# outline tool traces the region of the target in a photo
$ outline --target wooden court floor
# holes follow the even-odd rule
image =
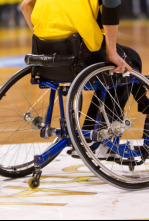
[[[67,220],[80,219],[84,220],[101,219],[136,219],[146,219],[149,217],[148,202],[148,190],[135,192],[134,193],[119,190],[112,187],[99,180],[83,165],[81,160],[76,161],[70,157],[64,152],[58,159],[43,171],[41,187],[35,191],[28,188],[28,177],[20,179],[12,180],[0,177],[0,207],[1,219],[8,220],[29,219],[42,220],[40,219]],[[31,52],[31,45],[32,33],[27,29],[14,29],[4,30],[0,30],[0,85],[12,75],[24,66],[23,58],[26,54]],[[137,21],[121,21],[118,38],[118,43],[124,45],[134,48],[141,55],[143,66],[143,75],[149,75],[148,64],[149,66],[149,21],[143,20],[139,20]]]

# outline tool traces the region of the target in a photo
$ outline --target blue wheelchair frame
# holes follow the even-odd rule
[[[50,100],[45,123],[45,128],[50,127],[52,119],[53,110],[56,91],[58,91],[59,103],[61,119],[60,117],[61,127],[61,129],[56,129],[56,136],[60,138],[61,138],[61,140],[48,150],[42,154],[34,157],[35,166],[41,168],[50,158],[55,156],[63,150],[63,149],[71,144],[71,141],[67,132],[66,126],[65,123],[65,117],[63,99],[63,94],[61,90],[59,88],[59,83],[64,83],[62,82],[53,82],[53,83],[42,81],[38,81],[34,84],[39,84],[40,89],[51,88]],[[131,147],[129,142],[126,143],[128,144],[119,144],[120,137],[116,136],[113,140],[113,142],[107,139],[106,139],[101,142],[110,148],[110,149],[119,155],[123,158],[132,159],[138,156],[143,157],[141,151],[136,150],[132,150],[130,149]],[[138,79],[132,78],[129,82],[111,86],[109,89],[117,88],[123,86],[127,84],[138,83]],[[97,83],[94,83],[90,88],[90,84],[87,88],[84,88],[84,90],[98,90],[101,85],[98,81]],[[106,98],[107,91],[105,85],[102,89],[101,97],[101,101],[104,102]],[[86,130],[82,132],[85,138],[90,138],[91,132]],[[144,145],[145,145],[149,144],[149,137],[147,137],[144,141]],[[99,127],[99,123],[97,126],[95,123],[95,130]],[[66,88],[67,92],[69,90],[69,86],[67,86]],[[100,122],[99,116],[96,122]],[[77,130],[76,133],[78,134]]]

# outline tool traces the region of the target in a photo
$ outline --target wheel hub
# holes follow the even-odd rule
[[[24,114],[24,120],[28,122],[31,122],[31,128],[35,130],[37,130],[42,128],[46,125],[43,123],[43,118],[39,116],[38,116],[34,118],[33,119],[30,112],[28,112]]]
[[[123,122],[117,121],[113,122],[111,125],[111,129],[114,135],[118,135],[118,136],[122,135],[125,131],[131,127],[132,125],[131,121],[129,119],[125,119]]]
[[[130,120],[128,119],[126,119],[122,122],[118,121],[114,121],[110,126],[110,128],[108,128],[100,130],[96,133],[96,137],[97,141],[102,141],[104,139],[108,139],[112,137],[113,136],[122,136],[123,133],[132,126],[132,124]]]

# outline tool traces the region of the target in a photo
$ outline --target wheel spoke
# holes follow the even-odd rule
[[[34,156],[41,154],[50,148],[55,141],[56,137],[52,137],[48,140],[40,137],[40,131],[35,128],[32,121],[36,118],[40,117],[45,122],[46,115],[49,104],[49,100],[51,89],[40,89],[38,85],[33,85],[29,82],[31,78],[29,70],[27,73],[27,69],[23,69],[10,79],[1,89],[0,112],[0,174],[5,176],[12,177],[19,177],[23,176],[28,175],[34,171]],[[57,96],[54,103],[54,113],[52,121],[54,126],[60,129],[60,113],[59,109],[58,96]],[[31,120],[27,121],[24,116],[29,112]]]
[[[121,84],[118,77],[110,74],[111,67],[98,64],[94,66],[101,66],[101,68],[95,68],[95,70],[91,70],[90,74],[85,75],[85,71],[73,83],[68,95],[68,100],[74,101],[69,104],[67,101],[67,107],[66,111],[68,115],[67,122],[70,135],[73,144],[82,157],[83,160],[86,164],[94,173],[100,177],[108,176],[109,177],[108,181],[113,184],[119,185],[127,188],[135,187],[133,188],[145,187],[149,181],[149,163],[147,153],[149,156],[149,146],[144,141],[144,137],[142,136],[148,137],[149,127],[148,128],[149,123],[147,122],[144,127],[145,116],[143,117],[138,111],[137,102],[140,102],[143,97],[148,93],[147,84],[149,87],[149,82],[144,77],[133,71],[129,77],[121,78],[123,83]],[[82,129],[82,121],[85,121],[86,130],[91,133],[97,133],[97,137],[92,140],[92,136],[90,137],[92,145],[88,142]],[[75,123],[73,123],[70,110],[74,110],[74,119]],[[82,95],[82,106],[80,111],[79,102],[81,98]],[[146,93],[141,91],[141,89],[146,87]],[[74,131],[78,130],[78,134],[76,137]],[[145,111],[148,107],[147,105],[143,111]],[[100,92],[98,92],[103,90],[104,95]],[[88,74],[91,67],[88,68]],[[117,93],[121,90],[121,94]],[[102,110],[101,106],[105,106]],[[137,76],[137,82],[135,79]]]

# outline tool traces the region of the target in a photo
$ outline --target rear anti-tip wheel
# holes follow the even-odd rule
[[[35,189],[39,187],[40,185],[40,180],[37,179],[33,177],[29,179],[28,184],[31,189]]]

